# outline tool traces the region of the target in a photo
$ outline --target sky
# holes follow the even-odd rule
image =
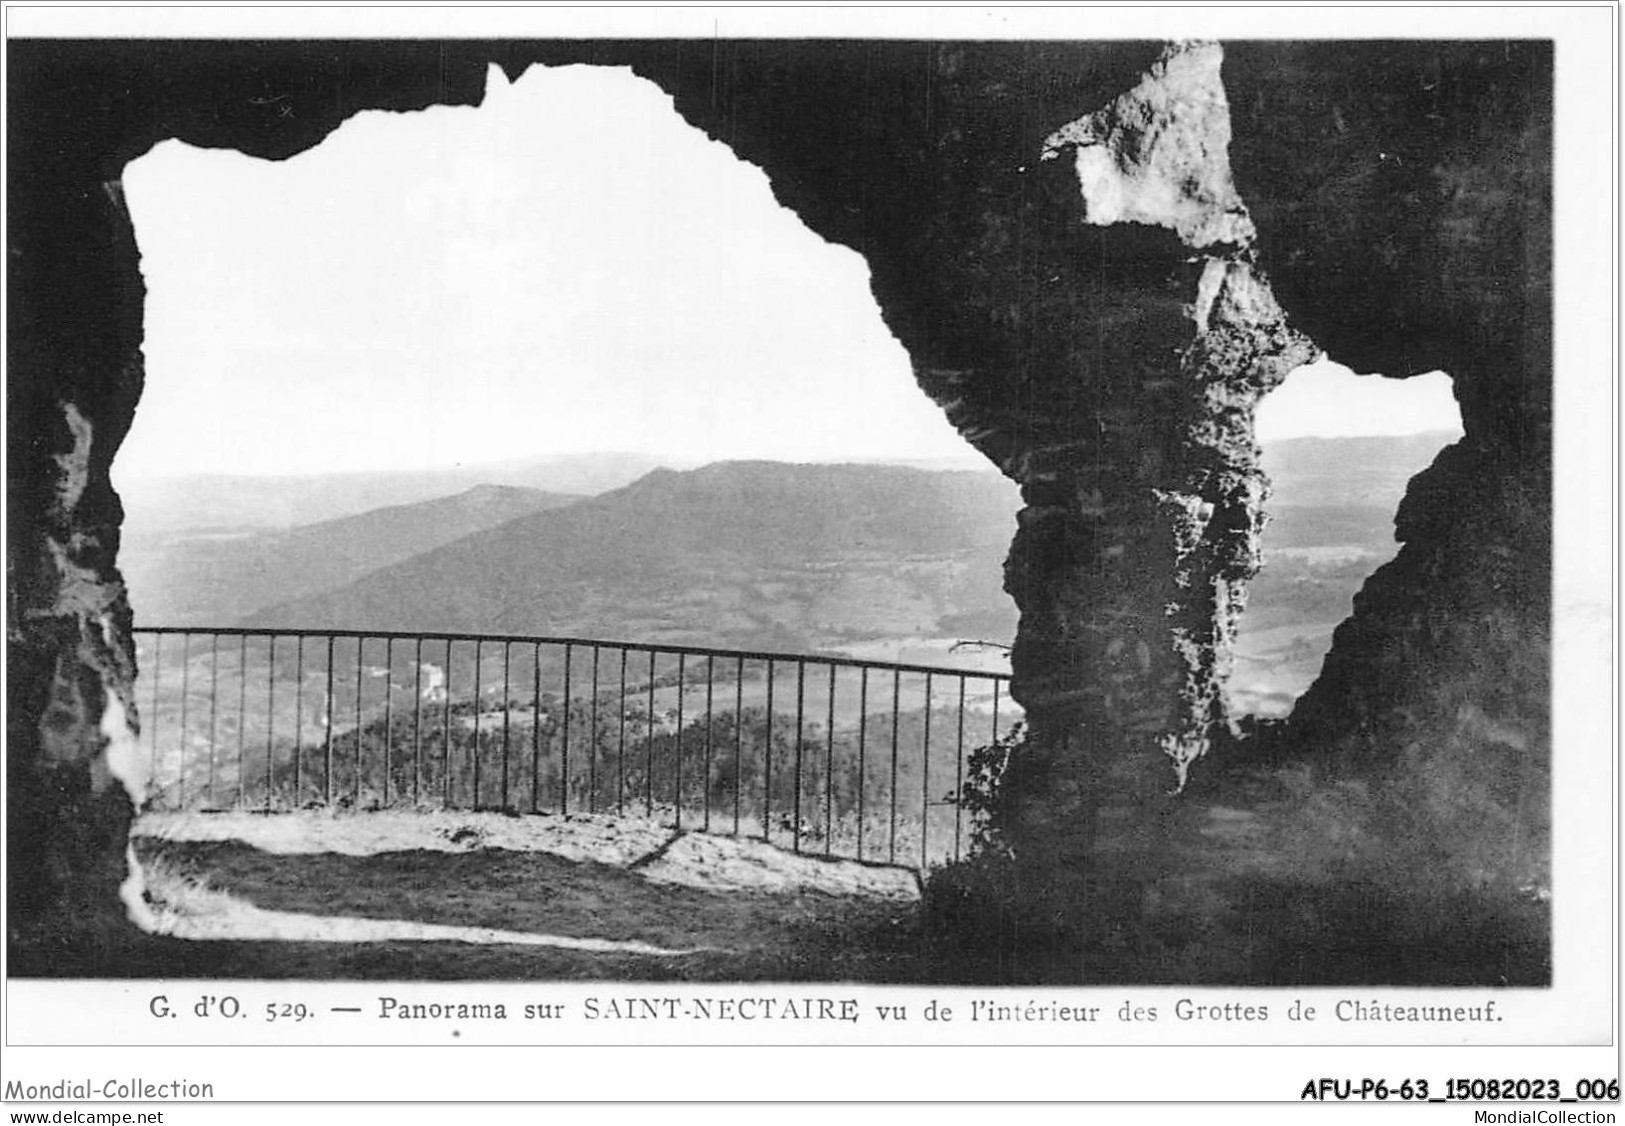
[[[207,472],[279,474],[426,468],[605,450],[645,452],[685,464],[751,456],[790,460],[893,459],[980,461],[915,384],[905,352],[888,331],[870,292],[868,266],[856,252],[824,242],[773,199],[765,174],[680,119],[663,90],[620,69],[532,67],[513,85],[493,67],[483,106],[358,114],[317,147],[281,163],[166,141],[128,167],[124,181],[147,280],[146,391],[115,470],[125,479]],[[1344,427],[1434,429],[1456,425],[1453,402],[1444,418],[1437,389],[1416,409],[1340,409],[1295,386],[1314,382],[1300,373],[1273,396],[1272,438]]]
[[[1401,435],[1436,431],[1463,432],[1449,375],[1437,371],[1394,380],[1375,374],[1357,374],[1341,364],[1325,360],[1298,368],[1260,402],[1255,414],[1255,434],[1261,443],[1306,436],[1343,437],[1374,435]]]

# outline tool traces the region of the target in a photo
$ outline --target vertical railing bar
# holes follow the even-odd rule
[[[362,784],[362,681],[364,661],[364,637],[357,636],[357,663],[355,683],[355,752],[353,756],[353,808],[359,812],[361,806]]]
[[[246,695],[248,638],[246,634],[240,638],[239,667],[239,696],[237,768],[238,782],[237,800],[235,804],[240,806],[246,804]]]
[[[867,685],[869,669],[865,667],[860,670],[860,694],[857,784],[857,860],[862,861],[865,836],[866,749],[867,709]]]
[[[184,632],[182,636],[182,677],[178,765],[177,786],[179,808],[185,808],[188,733],[189,681],[189,655],[191,632]]]
[[[889,825],[888,862],[895,863],[896,852],[898,782],[898,747],[900,700],[900,671],[894,670],[893,675],[894,684],[892,718],[891,763],[889,802]]]
[[[151,786],[156,791],[160,786],[159,727],[159,710],[161,671],[162,634],[153,634],[154,644],[152,669],[153,675],[152,710],[149,727],[151,738]]]
[[[274,768],[274,701],[275,649],[276,635],[272,634],[269,638],[268,650],[267,719],[267,751],[265,808],[269,812],[273,806]]]
[[[211,631],[210,638],[211,661],[210,680],[210,716],[208,786],[208,803],[210,807],[218,807],[216,787],[217,757],[218,668],[218,652],[219,634]]]
[[[300,634],[296,636],[296,709],[294,726],[292,808],[297,809],[301,807],[302,779],[302,739],[303,735],[302,716],[304,649],[305,636]]]
[[[710,827],[710,782],[712,766],[715,716],[714,711],[714,656],[707,655],[706,706],[704,759],[702,785],[702,831],[709,832]]]
[[[477,811],[481,809],[481,746],[480,742],[481,724],[481,712],[483,707],[482,686],[482,640],[476,640],[474,671],[473,710],[473,733],[472,808]]]
[[[959,694],[957,719],[956,766],[954,796],[955,819],[954,836],[954,859],[956,863],[961,859],[961,847],[963,806],[960,800],[963,790],[964,746],[964,728],[966,685],[966,679],[962,674],[959,678]]]
[[[560,814],[568,816],[568,792],[570,779],[569,752],[572,703],[572,682],[573,644],[566,642],[564,648],[563,704],[560,779]]]
[[[541,642],[534,644],[533,657],[533,704],[532,761],[531,813],[535,814],[540,812],[541,715]]]
[[[742,754],[744,721],[743,708],[744,657],[736,658],[736,688],[735,735],[733,835],[737,837],[740,833],[742,805]]]
[[[386,642],[384,689],[385,723],[383,754],[383,783],[382,806],[387,809],[390,804],[390,792],[393,765],[392,754],[392,707],[393,685],[393,637],[387,637]]]
[[[592,645],[591,685],[591,706],[589,718],[590,734],[589,765],[589,779],[587,812],[591,814],[596,812],[597,783],[597,762],[600,752],[599,721],[599,701],[600,683],[599,679],[600,649],[599,645]]]
[[[655,724],[655,698],[656,652],[652,647],[649,651],[649,666],[647,688],[647,722],[645,795],[646,799],[646,817],[652,817],[653,773],[653,763]]]
[[[453,642],[448,638],[446,642],[446,664],[443,680],[444,693],[443,706],[443,744],[442,809],[453,809],[452,796],[451,749],[452,738],[451,717],[451,694],[452,680]]]
[[[999,716],[999,700],[1000,680],[994,680],[993,689],[991,741],[996,744],[998,738]]]
[[[829,671],[828,703],[826,732],[825,823],[825,858],[832,857],[833,837],[834,763],[835,699],[837,666],[830,664]]]
[[[999,716],[999,703],[1000,681],[995,678],[993,685],[992,719],[991,726],[991,742],[996,745],[998,740]]]
[[[625,735],[628,650],[623,646],[620,651],[620,688],[617,700],[618,726],[618,757],[617,798],[616,806],[618,816],[624,812],[625,783]]]
[[[797,684],[796,729],[793,774],[794,793],[792,805],[793,822],[792,835],[793,852],[800,853],[802,794],[805,686],[805,661],[797,661]]]
[[[674,753],[674,763],[675,831],[681,832],[682,822],[682,781],[683,749],[682,739],[684,712],[684,692],[686,685],[686,654],[679,652],[678,657],[677,711]]]
[[[766,709],[764,751],[764,786],[761,818],[762,817],[763,840],[771,841],[770,824],[772,761],[772,738],[774,714],[775,661],[770,657],[767,662]]]
[[[501,809],[506,812],[509,806],[509,764],[510,742],[511,680],[511,642],[503,641],[503,710],[501,792]]]
[[[334,672],[335,638],[330,634],[327,638],[326,653],[326,684],[323,711],[324,739],[324,805],[331,807],[333,800],[333,759],[332,736],[334,705],[333,695],[334,687]]]
[[[421,805],[421,785],[422,757],[421,734],[422,674],[422,650],[423,638],[415,638],[414,653],[413,725],[413,806]]]
[[[930,805],[930,784],[929,780],[932,682],[933,676],[928,672],[925,677],[925,694],[922,760],[922,808],[921,831],[921,856],[920,869],[923,873],[928,866],[927,845]]]

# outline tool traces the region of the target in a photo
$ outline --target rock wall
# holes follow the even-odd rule
[[[24,224],[13,218],[8,391],[8,731],[8,917],[15,922],[46,915],[51,922],[33,936],[51,957],[55,946],[106,948],[123,925],[118,893],[127,876],[123,853],[133,805],[117,777],[113,753],[134,715],[130,614],[114,567],[121,511],[108,479],[112,457],[132,418],[143,381],[139,350],[142,290],[130,226],[116,182],[54,184]]]
[[[117,748],[136,719],[128,609],[115,565],[120,510],[106,473],[141,393],[141,284],[134,240],[117,185],[124,164],[166,136],[280,159],[313,145],[358,109],[478,103],[489,62],[516,76],[533,63],[624,66],[664,87],[683,117],[767,171],[777,197],[819,234],[864,253],[884,318],[911,354],[919,381],[971,443],[1022,485],[1024,504],[1005,576],[1022,613],[1013,664],[1035,734],[1008,774],[1001,824],[1028,866],[1026,893],[1067,913],[1105,809],[1154,826],[1157,806],[1228,726],[1218,691],[1246,582],[1255,567],[1263,495],[1250,421],[1257,398],[1318,346],[1357,367],[1399,376],[1442,365],[1457,378],[1468,436],[1420,481],[1399,524],[1407,548],[1370,586],[1293,725],[1305,741],[1346,742],[1352,765],[1393,749],[1429,760],[1438,733],[1491,730],[1531,782],[1485,798],[1521,810],[1542,779],[1549,530],[1549,46],[1510,44],[1257,44],[816,42],[92,43],[12,41],[8,599],[13,966],[38,968],[69,947],[104,965],[128,928],[111,892],[122,882],[130,801],[116,781]],[[1487,552],[1507,553],[1494,574],[1470,566]]]
[[[418,89],[433,66],[434,48],[404,45],[362,56],[316,50],[297,67],[275,66],[251,44],[203,48],[210,64],[197,66],[197,45],[17,42],[8,45],[14,113],[8,131],[9,179],[7,627],[8,937],[13,973],[109,974],[136,937],[130,918],[144,910],[126,858],[133,803],[121,777],[139,720],[130,609],[116,564],[122,513],[108,470],[133,418],[145,378],[141,350],[144,294],[137,245],[119,182],[123,166],[162,137],[178,135],[203,146],[230,143],[261,156],[286,156],[314,143],[361,105],[419,105],[458,94],[445,84],[415,101],[403,100],[400,89]],[[285,115],[263,94],[279,88],[321,100],[326,114]]]
[[[1357,369],[1401,377],[1443,368],[1453,379],[1466,435],[1413,480],[1396,518],[1397,557],[1368,580],[1315,682],[1291,715],[1282,750],[1325,762],[1331,775],[1380,779],[1400,816],[1465,880],[1549,886],[1550,672],[1552,457],[1552,51],[1550,43],[1360,44],[1236,45],[1227,51],[1224,74],[1233,109],[1235,176],[1260,225],[1260,260],[1297,323],[1334,357]]]

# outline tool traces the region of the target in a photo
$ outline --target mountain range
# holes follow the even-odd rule
[[[201,531],[179,535],[126,536],[119,561],[141,620],[179,625],[213,625],[238,621],[247,610],[273,603],[289,601],[345,585],[374,570],[536,511],[571,504],[580,497],[507,486],[481,485],[452,496],[379,509],[284,530],[231,532]]]
[[[727,462],[685,472],[658,470],[623,488],[561,508],[536,511],[373,571],[343,586],[260,609],[245,620],[251,625],[592,635],[761,648],[803,648],[892,636],[929,636],[948,627],[943,618],[990,614],[1013,630],[1013,612],[1001,590],[1002,566],[1019,504],[1016,486],[993,472],[935,472],[892,466]]]
[[[883,639],[965,637],[1006,640],[1015,632],[1015,611],[1000,584],[1020,502],[1017,487],[993,471],[950,471],[891,465],[797,465],[769,462],[722,462],[690,470],[655,469],[592,496],[487,483],[453,493],[286,528],[246,528],[228,512],[218,528],[199,527],[215,510],[195,510],[193,527],[176,531],[140,518],[153,504],[135,502],[121,558],[140,623],[571,635],[782,650],[849,647]],[[1399,438],[1297,439],[1266,446],[1263,462],[1272,479],[1265,569],[1254,591],[1259,612],[1271,587],[1285,583],[1302,597],[1303,548],[1368,562],[1315,588],[1316,616],[1337,619],[1363,574],[1393,551],[1393,512],[1406,483],[1452,435],[1434,434]],[[298,505],[323,477],[277,487],[261,482],[256,518]],[[614,456],[568,467],[584,483],[595,470],[613,478],[636,468],[635,459]],[[366,491],[347,478],[334,485],[335,503],[352,503]],[[526,470],[540,480],[543,462]],[[390,488],[425,488],[412,480]]]
[[[1375,507],[1385,509],[1390,518],[1410,478],[1430,463],[1440,448],[1460,436],[1449,431],[1432,431],[1409,435],[1330,438],[1309,437],[1280,440],[1263,445],[1260,465],[1272,481],[1270,508],[1310,506],[1340,508]]]
[[[667,462],[643,454],[604,452],[428,469],[279,476],[200,474],[122,481],[114,474],[126,515],[126,529],[150,539],[182,532],[285,529],[352,515],[383,507],[407,505],[447,497],[484,485],[498,485],[578,496],[595,494],[623,486]]]

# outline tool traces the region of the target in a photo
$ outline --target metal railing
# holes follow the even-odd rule
[[[925,868],[962,856],[971,830],[958,800],[970,752],[997,740],[1017,716],[1003,671],[574,638],[428,633],[148,627],[135,629],[142,747],[149,759],[148,809],[464,809],[525,813],[638,815],[681,829],[754,837],[803,853]]]

